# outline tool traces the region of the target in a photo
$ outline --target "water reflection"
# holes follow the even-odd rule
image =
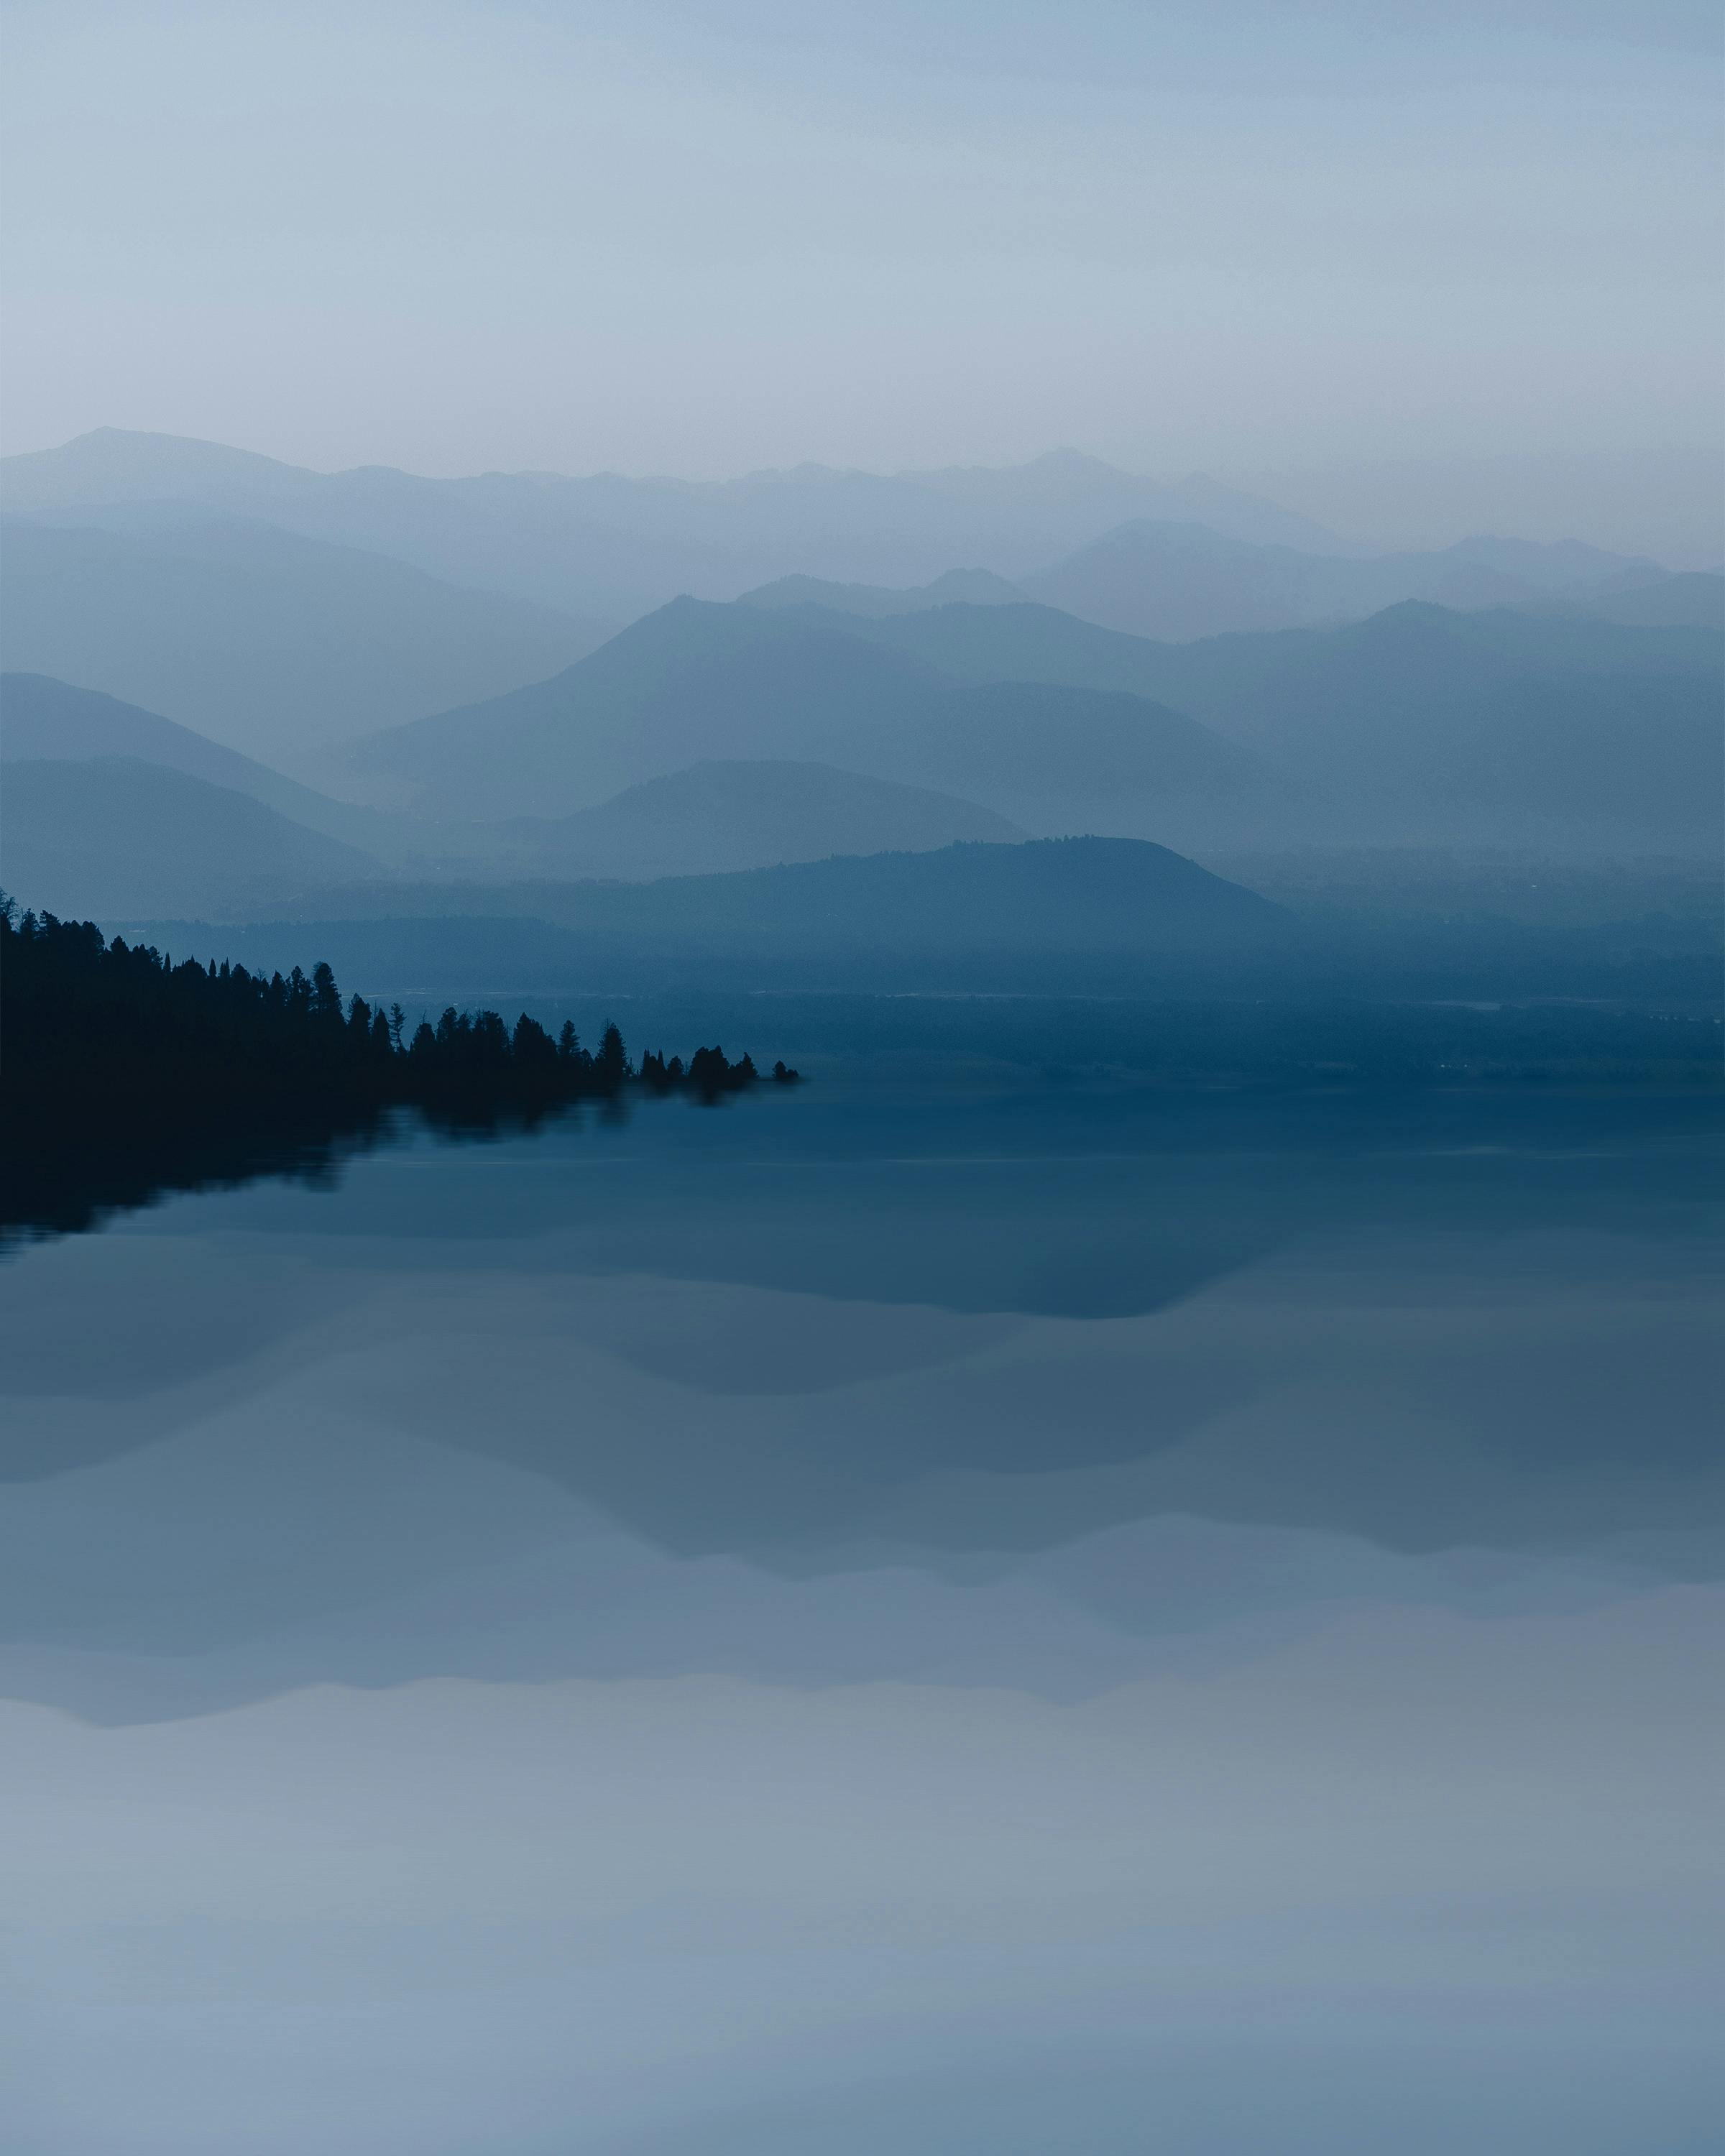
[[[328,1178],[209,1191],[13,1255],[1,1306],[0,1691],[13,1757],[28,2123],[43,2148],[658,2150],[1191,2148],[1622,2147],[1635,2118],[1697,2132],[1713,2096],[1696,1982],[1717,1969],[1709,1685],[1722,1610],[1716,1147],[1704,1111],[1604,1103],[1219,1101],[1097,1090],[796,1099],[521,1131],[457,1148],[405,1127]],[[200,2107],[162,2102],[198,2060]]]
[[[143,1116],[121,1106],[105,1121],[31,1132],[29,1142],[10,1146],[0,1161],[0,1250],[42,1235],[88,1231],[122,1214],[175,1194],[244,1188],[265,1178],[285,1179],[314,1188],[334,1188],[347,1161],[372,1147],[398,1142],[418,1127],[451,1138],[480,1140],[541,1127],[567,1111],[549,1105],[449,1111],[358,1105],[327,1106],[277,1101],[253,1104],[228,1119],[203,1108],[179,1118],[152,1109]]]

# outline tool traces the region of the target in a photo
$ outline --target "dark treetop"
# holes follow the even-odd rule
[[[435,1103],[452,1099],[536,1101],[613,1096],[629,1085],[659,1092],[682,1089],[709,1099],[751,1086],[758,1075],[748,1055],[731,1062],[718,1046],[698,1048],[688,1061],[650,1052],[632,1065],[616,1025],[607,1026],[596,1052],[583,1047],[568,1023],[556,1039],[524,1013],[511,1029],[496,1012],[445,1009],[435,1024],[423,1020],[408,1037],[400,1005],[388,1012],[355,995],[345,1008],[328,965],[264,977],[241,966],[183,961],[103,936],[97,926],[25,913],[0,898],[0,1071],[8,1096],[47,1111],[95,1101],[223,1103],[290,1094],[300,1101]],[[783,1083],[796,1075],[778,1064],[773,1075]]]

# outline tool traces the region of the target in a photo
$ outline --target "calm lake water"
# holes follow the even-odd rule
[[[405,1137],[315,1188],[282,1181],[171,1200],[94,1233],[16,1248],[0,1272],[0,1747],[5,2145],[33,2156],[1139,2156],[1697,2152],[1718,2147],[1724,1958],[1719,1145],[1707,1106],[1539,1097],[1301,1100],[958,1085],[773,1094],[709,1114],[677,1102],[470,1147]]]

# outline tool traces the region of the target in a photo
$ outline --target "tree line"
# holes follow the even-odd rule
[[[423,1019],[411,1031],[399,1003],[386,1010],[355,994],[345,1005],[328,964],[264,975],[226,962],[174,961],[153,947],[105,939],[98,926],[24,911],[0,892],[0,1071],[8,1090],[49,1102],[96,1094],[179,1099],[275,1092],[353,1101],[435,1104],[453,1100],[544,1101],[615,1096],[630,1086],[655,1093],[686,1092],[709,1101],[751,1087],[760,1077],[748,1054],[732,1062],[719,1046],[697,1048],[688,1060],[651,1051],[633,1063],[614,1023],[590,1051],[567,1022],[556,1037],[524,1013],[511,1028],[496,1011],[445,1009],[435,1023]],[[778,1062],[772,1080],[793,1084],[798,1074]]]

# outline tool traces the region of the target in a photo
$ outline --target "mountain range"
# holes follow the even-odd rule
[[[1091,624],[1163,641],[1291,626],[1342,624],[1415,598],[1464,611],[1509,606],[1642,625],[1725,627],[1725,577],[1694,572],[1672,576],[1652,562],[1615,556],[1573,542],[1544,545],[1479,537],[1438,552],[1340,557],[1231,540],[1202,526],[1139,521],[1117,528],[1049,570],[1012,583],[984,570],[954,570],[926,585],[899,589],[789,576],[741,595],[745,603],[768,608],[808,603],[874,619],[957,603],[1001,604],[1036,600]]]
[[[1064,833],[1136,836],[1214,857],[1299,845],[1409,844],[1699,856],[1715,845],[1721,783],[1721,635],[1702,629],[1628,627],[1560,611],[1462,613],[1411,603],[1348,626],[1159,644],[1027,603],[956,603],[866,616],[807,605],[716,605],[683,599],[656,612],[547,682],[369,737],[352,753],[388,807],[341,802],[161,716],[38,675],[4,677],[0,745],[9,763],[0,866],[28,901],[119,914],[227,913],[357,880],[655,878]]]
[[[568,818],[527,817],[490,824],[425,822],[335,800],[157,715],[39,675],[0,675],[0,748],[5,781],[0,830],[0,881],[37,906],[122,917],[194,913],[218,916],[339,883],[413,875],[649,878],[713,872],[842,855],[932,850],[963,840],[1012,842],[1026,835],[1000,815],[952,797],[804,762],[709,762],[634,788]]]
[[[1475,538],[1435,552],[1390,552],[1365,559],[1250,542],[1199,526],[1139,519],[1121,525],[1045,572],[1020,580],[1024,595],[1101,625],[1151,638],[1183,640],[1215,634],[1357,620],[1407,600],[1424,600],[1461,610],[1535,603],[1558,593],[1581,601],[1607,583],[1661,583],[1666,573],[1654,562],[1630,559],[1571,542],[1548,547]]]
[[[1297,939],[1297,925],[1281,907],[1167,850],[1137,840],[1078,839],[886,854],[641,884],[589,881],[475,886],[367,884],[316,892],[293,906],[258,909],[250,921],[198,933],[187,922],[151,922],[146,932],[180,948],[216,949],[249,963],[280,963],[272,953],[294,945],[339,955],[349,976],[413,984],[419,969],[486,983],[500,994],[554,986],[603,993],[666,983],[943,989],[1138,987],[1240,967],[1272,965]]]
[[[355,748],[352,763],[429,813],[517,814],[530,800],[572,808],[714,756],[814,761],[958,794],[1045,834],[1089,830],[1153,838],[1187,849],[1292,839],[1705,850],[1714,841],[1721,779],[1721,637],[1704,629],[1640,629],[1565,614],[1457,611],[1409,602],[1358,624],[1167,644],[1133,637],[1032,603],[956,604],[896,613],[850,615],[814,606],[712,606],[685,598],[658,611],[549,682],[379,734]]]
[[[1016,468],[909,472],[889,477],[811,466],[718,482],[522,473],[433,480],[376,466],[327,475],[215,444],[104,428],[53,449],[0,459],[0,495],[13,514],[85,512],[116,505],[176,503],[265,522],[302,536],[393,557],[442,579],[590,618],[624,621],[683,593],[726,600],[767,580],[792,573],[898,585],[922,583],[965,562],[1011,578],[1041,567],[1132,517],[1202,521],[1211,528],[1254,542],[1344,551],[1332,533],[1268,503],[1196,477],[1171,485],[1131,475],[1068,449]]]
[[[0,494],[13,515],[115,532],[147,549],[185,550],[188,531],[247,526],[392,559],[472,593],[489,593],[593,624],[619,624],[683,593],[721,601],[762,589],[860,612],[1000,596],[999,586],[1132,633],[1172,638],[1358,618],[1409,597],[1458,606],[1516,603],[1658,579],[1657,564],[1579,545],[1475,537],[1439,552],[1374,554],[1271,503],[1194,475],[1173,483],[1142,478],[1069,449],[1015,467],[912,471],[886,476],[808,466],[717,482],[521,473],[434,480],[377,466],[326,475],[207,442],[101,429],[57,449],[0,460]],[[28,607],[14,618],[26,637],[10,662],[75,675],[34,638]],[[168,703],[159,677],[108,674],[90,685]],[[378,708],[373,721],[413,716],[460,696],[459,689],[412,708]],[[400,683],[403,701],[417,692],[411,668]],[[294,564],[315,589],[316,564]]]
[[[996,905],[1037,951],[1036,905],[1079,932],[1074,891],[1132,855],[1034,852],[1026,839],[1138,841],[1215,862],[1331,848],[1491,850],[1565,860],[1695,859],[1717,849],[1725,581],[1583,546],[1478,538],[1437,552],[1368,555],[1279,509],[1203,480],[1151,482],[1069,451],[1014,468],[865,475],[809,467],[714,484],[515,474],[438,481],[379,469],[325,475],[213,444],[108,430],[6,465],[0,537],[0,752],[8,760],[0,869],[28,902],[112,916],[254,916],[273,908],[482,911],[520,905],[619,954],[670,932],[642,896],[594,899],[603,883],[680,883],[733,936],[819,971],[813,943],[879,903],[879,932],[912,948],[903,901],[949,947]],[[874,870],[853,891],[839,862],[948,855],[963,868]],[[798,922],[732,918],[752,874]],[[1114,918],[1143,917],[1117,890]]]
[[[417,1001],[459,992],[494,1004],[518,995],[602,998],[724,994],[1220,998],[1252,1027],[1287,1025],[1273,1010],[1324,1004],[1324,1012],[1292,1022],[1321,1060],[1359,1000],[1386,1005],[1507,996],[1653,998],[1655,1009],[1709,1012],[1717,1000],[1718,945],[1696,925],[1675,937],[1636,921],[1534,928],[1497,920],[1413,921],[1301,916],[1163,848],[1139,840],[1086,838],[885,854],[640,884],[591,881],[365,884],[321,889],[288,906],[259,906],[237,922],[159,919],[121,923],[126,933],[179,952],[284,968],[314,949],[364,995]],[[1186,1022],[1163,1004],[1162,1029],[1176,1034]]]
[[[1095,812],[1153,814],[1187,830],[1214,813],[1237,824],[1266,801],[1271,778],[1257,760],[1177,711],[1076,682],[969,683],[950,670],[859,633],[860,619],[812,608],[764,609],[680,599],[633,625],[595,654],[551,680],[486,703],[393,729],[357,746],[350,761],[424,813],[447,814],[456,801],[490,817],[516,813],[530,801],[569,809],[603,798],[619,788],[715,757],[809,761],[958,794],[1035,829],[1091,829]],[[952,610],[987,619],[1016,608],[945,609],[903,620],[938,621]]]
[[[1006,604],[1021,603],[1026,594],[1015,584],[984,569],[953,569],[923,585],[899,588],[865,584],[843,584],[803,574],[789,575],[740,595],[741,603],[769,608],[798,605],[823,606],[837,612],[871,618],[924,611],[955,603]]]
[[[563,817],[505,819],[485,831],[485,859],[535,875],[639,881],[824,860],[832,856],[935,850],[961,842],[1014,844],[1029,834],[995,812],[933,789],[903,785],[806,761],[758,759],[705,761],[625,788],[609,800]]]

